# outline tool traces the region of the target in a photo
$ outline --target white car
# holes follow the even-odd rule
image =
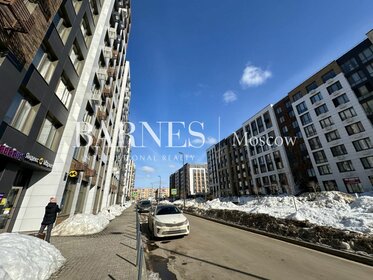
[[[188,235],[190,231],[190,227],[188,219],[183,215],[180,209],[173,205],[158,205],[150,211],[148,218],[148,226],[150,231],[154,237],[165,237],[183,235]]]

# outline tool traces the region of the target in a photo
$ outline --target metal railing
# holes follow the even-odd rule
[[[141,280],[143,276],[144,253],[143,243],[142,241],[141,234],[141,230],[140,225],[141,227],[139,215],[136,208],[136,252],[137,257],[136,260],[137,274],[138,272],[137,279],[140,280]]]

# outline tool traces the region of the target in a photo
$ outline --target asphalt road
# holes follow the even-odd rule
[[[350,279],[373,279],[373,267],[368,266],[316,251],[281,241],[192,216],[187,215],[191,225],[191,231],[190,236],[157,240],[149,240],[146,215],[142,215],[142,229],[147,245],[146,252],[147,268],[159,274],[162,280],[184,279],[188,280],[211,279],[227,280],[252,279],[285,279],[289,280],[298,279],[331,279],[335,280]]]

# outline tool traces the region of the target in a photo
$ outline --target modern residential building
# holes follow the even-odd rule
[[[258,194],[270,194],[287,193],[292,194],[297,191],[286,152],[285,146],[287,146],[285,139],[282,137],[278,138],[281,134],[276,120],[276,116],[272,104],[270,104],[256,114],[245,122],[243,124],[244,131],[248,140],[245,146],[248,150],[251,174],[253,182],[254,193]],[[277,139],[282,140],[277,142]]]
[[[233,196],[249,194],[253,191],[252,187],[253,185],[250,172],[250,168],[247,149],[245,145],[243,128],[240,128],[234,133],[212,146],[207,150],[208,174],[209,193],[214,197],[227,196]]]
[[[0,81],[3,90],[0,114],[0,150],[1,164],[0,195],[1,199],[0,214],[0,231],[30,231],[38,228],[50,196],[56,196],[62,210],[60,220],[76,213],[95,213],[116,202],[120,183],[120,169],[123,165],[121,158],[116,156],[121,125],[128,117],[128,109],[131,92],[129,68],[129,64],[126,60],[126,51],[131,23],[130,2],[126,0],[83,0],[29,1],[11,0],[0,2]]]
[[[294,144],[281,147],[275,145],[270,148],[265,146],[248,144],[248,160],[250,167],[254,193],[271,194],[281,192],[296,193],[306,191],[329,190],[337,190],[345,192],[360,192],[373,190],[373,60],[373,30],[367,33],[368,38],[340,57],[307,79],[274,105],[269,105],[245,122],[243,126],[247,138],[256,137],[265,139],[278,136],[296,139]],[[232,176],[232,162],[239,160],[237,155],[229,152],[231,144],[228,137],[207,149],[207,155],[210,193],[215,197],[232,195],[235,189],[234,184],[235,180]]]
[[[174,173],[170,175],[170,179],[169,192],[174,198],[183,198],[186,190],[186,197],[193,197],[205,195],[207,192],[207,164],[192,164],[186,163],[183,167],[178,170]],[[173,189],[176,189],[176,195],[173,195]]]
[[[159,188],[135,188],[137,189],[133,189],[133,198],[137,200],[146,199],[154,200],[158,198],[158,196]],[[161,188],[160,190],[161,195],[160,196],[161,199],[168,198],[169,196],[169,188]]]
[[[322,190],[337,190],[350,193],[368,191],[372,190],[373,172],[373,147],[372,143],[373,127],[358,99],[345,76],[340,70],[335,62],[324,69],[323,73],[314,75],[310,84],[313,88],[292,104],[299,124],[303,134],[307,140],[305,142],[315,169],[318,181]]]

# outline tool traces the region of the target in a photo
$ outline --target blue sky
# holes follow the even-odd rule
[[[132,26],[128,50],[128,58],[131,64],[131,76],[132,96],[130,114],[130,120],[137,126],[134,135],[137,145],[141,144],[141,122],[147,122],[159,137],[159,121],[185,123],[185,129],[182,124],[175,124],[173,132],[180,131],[180,140],[173,136],[174,146],[182,144],[189,138],[195,146],[199,145],[198,139],[188,134],[188,125],[192,122],[197,121],[204,124],[203,130],[198,123],[192,123],[192,129],[204,134],[207,143],[201,148],[167,148],[168,123],[161,124],[161,147],[144,131],[144,148],[132,148],[137,169],[135,187],[155,187],[159,185],[159,175],[163,186],[168,186],[169,175],[182,166],[180,151],[189,156],[187,162],[206,162],[206,150],[213,142],[227,136],[239,127],[246,120],[269,103],[275,103],[305,79],[364,39],[366,32],[373,28],[373,0],[304,1],[294,0],[233,0],[229,1],[211,0],[132,0]]]

